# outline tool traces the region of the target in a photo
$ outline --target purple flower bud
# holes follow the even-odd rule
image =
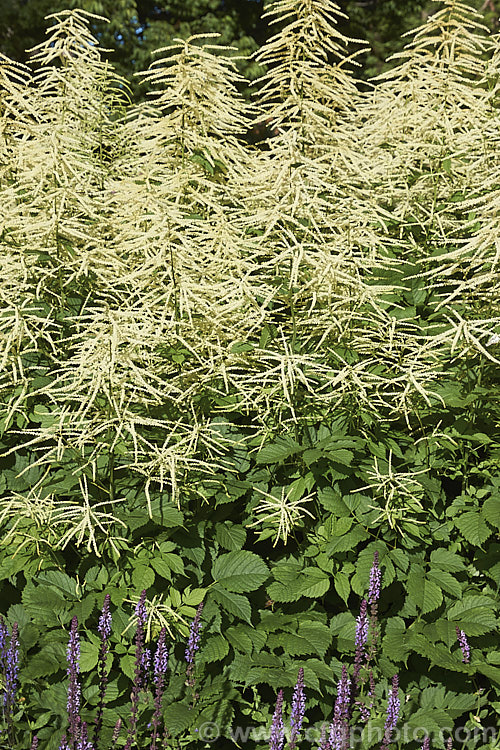
[[[38,738],[36,734],[33,738],[32,743],[30,750],[38,750]]]
[[[294,691],[292,703],[292,708],[290,721],[291,727],[290,746],[290,750],[294,750],[302,724],[305,711],[304,677],[304,672],[303,667],[299,668],[297,680]]]
[[[398,675],[395,675],[392,680],[392,689],[389,697],[386,720],[384,730],[384,738],[381,746],[381,750],[385,750],[390,743],[392,733],[396,726],[399,714],[400,706],[400,701],[398,697]]]
[[[121,718],[119,718],[116,723],[114,729],[112,737],[112,750],[114,750],[117,740],[121,730],[122,722]]]
[[[283,692],[281,689],[278,693],[276,704],[271,727],[270,740],[270,745],[269,743],[270,750],[283,750],[285,734],[284,733],[284,727],[282,714],[283,700]]]
[[[446,750],[452,750],[453,744],[453,739],[451,735],[448,739],[446,747]]]
[[[458,626],[456,626],[456,633],[459,644],[462,651],[463,656],[462,661],[464,663],[470,663],[470,648],[464,631],[460,630]]]

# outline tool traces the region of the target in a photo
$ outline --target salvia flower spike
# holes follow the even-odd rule
[[[283,750],[285,736],[282,712],[283,704],[283,692],[281,689],[278,693],[275,709],[271,726],[270,741],[269,746],[271,750]]]
[[[290,722],[291,726],[290,745],[290,750],[294,750],[297,741],[298,735],[301,729],[305,711],[304,677],[304,671],[302,667],[300,667],[298,673],[297,681],[295,686],[292,703],[292,708]]]
[[[369,651],[366,658],[366,665],[368,666],[371,660],[375,655],[377,646],[378,634],[378,629],[377,625],[378,617],[378,601],[380,596],[381,578],[381,572],[379,566],[379,554],[377,550],[374,553],[373,565],[370,571],[369,586],[369,590],[367,600],[370,605],[370,621],[369,625],[370,635],[370,644]]]
[[[465,663],[470,663],[470,648],[464,631],[460,630],[458,626],[456,626],[456,633],[459,644],[463,655],[462,662]]]
[[[166,636],[166,627],[161,628],[154,660],[154,680],[155,688],[154,711],[152,722],[153,728],[150,749],[155,750],[158,736],[158,729],[160,724],[162,699],[164,688],[164,682],[168,664],[168,653],[165,642]]]
[[[379,568],[379,552],[375,550],[374,555],[373,565],[370,571],[369,585],[368,602],[371,606],[377,603],[380,596],[381,576],[381,572]]]
[[[16,622],[13,626],[9,648],[7,650],[5,659],[6,663],[5,668],[5,682],[4,705],[7,716],[11,715],[15,701],[17,690],[17,683],[19,667],[19,653],[18,630],[18,623]]]
[[[5,661],[8,649],[7,644],[7,640],[9,636],[9,632],[7,627],[2,616],[0,616],[0,670],[2,673],[5,672]]]
[[[193,676],[194,666],[194,659],[196,651],[199,649],[200,633],[201,627],[200,620],[204,602],[201,602],[197,609],[195,617],[190,627],[190,631],[187,645],[185,651],[185,657],[187,664],[187,668],[186,672],[188,685],[194,688],[194,680]]]
[[[69,678],[67,706],[69,726],[69,742],[72,747],[76,748],[80,727],[80,687],[78,677],[79,671],[80,649],[79,638],[77,630],[78,626],[77,616],[73,616],[71,624],[70,635],[67,650],[67,659],[68,665],[67,674]]]
[[[137,728],[137,719],[140,691],[145,684],[144,665],[144,654],[145,626],[147,618],[147,611],[145,603],[146,599],[146,590],[143,590],[135,610],[135,614],[137,618],[137,627],[135,641],[135,661],[134,680],[131,695],[131,715],[127,738],[125,746],[125,750],[130,750],[135,739]]]
[[[356,621],[355,642],[355,657],[353,677],[352,683],[353,687],[353,694],[358,685],[360,672],[362,663],[365,656],[365,645],[367,640],[369,623],[368,624],[367,609],[367,603],[366,599],[363,599],[360,607],[360,613]]]
[[[351,684],[348,678],[347,667],[343,664],[341,677],[338,683],[337,692],[337,697],[335,703],[333,721],[330,728],[329,745],[333,750],[346,750],[349,746],[349,721],[350,699],[350,688]]]
[[[93,743],[93,750],[98,750],[99,738],[102,725],[102,721],[107,683],[106,664],[106,659],[109,649],[109,638],[111,631],[112,621],[110,611],[110,595],[106,593],[98,625],[98,632],[101,639],[101,644],[98,663],[99,683],[99,699],[95,723]]]
[[[392,733],[396,726],[398,719],[400,707],[400,701],[398,695],[398,675],[395,675],[392,680],[392,688],[389,697],[386,720],[384,728],[384,738],[381,746],[381,750],[385,750],[390,743]]]

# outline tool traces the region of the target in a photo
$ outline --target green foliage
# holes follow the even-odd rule
[[[147,645],[166,627],[170,646],[170,677],[162,711],[172,739],[202,747],[201,727],[212,721],[232,744],[231,727],[268,726],[278,688],[289,705],[299,666],[304,668],[310,728],[330,717],[342,663],[352,664],[358,603],[366,594],[375,550],[379,553],[382,575],[379,646],[373,662],[378,707],[395,672],[400,674],[403,723],[433,732],[432,746],[445,747],[438,729],[494,725],[500,699],[498,640],[500,568],[500,409],[497,396],[500,280],[497,265],[498,175],[498,38],[489,36],[476,12],[453,0],[444,1],[372,91],[363,93],[347,71],[350,41],[341,31],[342,17],[331,0],[279,1],[269,11],[279,30],[261,49],[258,60],[269,67],[252,107],[238,93],[243,84],[224,38],[190,36],[160,51],[145,78],[155,93],[148,105],[130,105],[124,81],[108,66],[88,28],[102,21],[81,11],[59,13],[27,67],[0,60],[1,315],[0,320],[0,592],[8,627],[18,622],[22,652],[16,743],[28,748],[36,731],[41,750],[57,748],[66,722],[65,650],[71,619],[76,614],[82,636],[83,719],[92,721],[97,705],[98,616],[106,593],[111,597],[113,624],[103,739],[109,745],[117,718],[127,721],[134,659],[132,606],[140,589],[147,591]],[[199,602],[205,601],[194,697],[185,686],[184,647]],[[267,117],[280,128],[262,151],[238,139],[254,116]],[[455,628],[471,639],[471,661],[464,663]],[[152,717],[151,696],[140,704],[144,727]],[[494,747],[470,735],[464,748]],[[422,741],[413,735],[403,743],[418,748]],[[384,717],[377,707],[371,718],[383,726]],[[363,749],[374,743],[365,732]]]

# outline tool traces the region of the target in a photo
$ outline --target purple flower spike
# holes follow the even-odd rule
[[[359,678],[362,662],[365,656],[365,646],[368,636],[368,630],[369,624],[367,614],[367,603],[366,599],[363,599],[360,607],[360,613],[356,621],[355,644],[355,657],[353,677],[353,697],[359,682]]]
[[[294,691],[292,705],[291,717],[290,721],[291,727],[290,746],[290,750],[294,750],[302,724],[305,711],[304,677],[304,672],[303,667],[299,668],[297,680]]]
[[[67,657],[68,665],[67,674],[69,678],[67,707],[69,726],[69,735],[70,743],[74,748],[78,739],[80,720],[80,687],[78,679],[79,670],[80,648],[78,633],[77,631],[78,623],[76,615],[72,620],[69,641],[67,649]]]
[[[369,626],[370,634],[370,644],[369,651],[366,658],[367,667],[375,655],[377,647],[378,633],[378,629],[377,625],[378,621],[377,613],[378,609],[378,600],[380,596],[381,578],[381,572],[379,568],[379,553],[375,550],[373,564],[370,573],[368,600],[370,607],[370,622]]]
[[[17,683],[19,667],[19,653],[18,630],[18,625],[16,621],[13,626],[10,644],[5,657],[6,664],[5,675],[5,684],[4,705],[6,709],[6,716],[10,719],[15,701],[17,690]]]
[[[379,564],[379,555],[378,551],[375,551],[373,565],[370,572],[368,602],[371,606],[377,603],[380,596],[381,576],[381,572],[378,566]]]
[[[188,666],[186,672],[188,685],[194,687],[195,682],[193,677],[194,663],[194,657],[196,652],[199,648],[200,634],[201,627],[200,622],[201,615],[204,603],[202,601],[197,609],[195,618],[191,624],[188,641],[185,652],[185,658]]]
[[[153,729],[151,737],[151,741],[150,750],[156,750],[156,744],[158,736],[158,731],[160,723],[162,698],[164,690],[164,681],[168,663],[168,653],[165,642],[166,636],[166,629],[164,626],[160,632],[154,660],[154,671],[155,693],[154,705],[155,707],[152,721]]]
[[[100,732],[102,727],[102,722],[106,689],[107,685],[106,660],[109,649],[109,638],[111,631],[112,621],[110,611],[110,595],[106,593],[101,614],[98,625],[98,632],[101,639],[101,644],[98,662],[98,667],[99,683],[100,687],[99,692],[99,699],[96,716],[93,743],[93,750],[98,750]]]
[[[423,742],[421,750],[430,750],[430,738],[427,734],[423,740]]]
[[[86,722],[83,721],[81,731],[81,738],[78,744],[78,750],[93,750],[92,744],[89,740],[87,726]]]
[[[464,663],[470,663],[470,648],[464,631],[460,630],[458,626],[456,626],[456,633],[459,644],[462,651],[463,656],[462,661]]]
[[[342,668],[342,674],[337,686],[337,696],[334,709],[334,718],[330,727],[329,746],[334,750],[346,750],[349,746],[349,728],[348,724],[350,705],[350,690],[351,684],[348,678],[347,668],[344,664]]]
[[[59,750],[70,750],[69,746],[67,742],[67,738],[65,734],[64,734],[61,740],[60,747],[59,745]]]
[[[146,661],[144,651],[144,646],[145,634],[144,630],[147,619],[147,611],[145,603],[146,599],[146,590],[143,590],[135,610],[135,614],[137,618],[137,628],[135,640],[135,660],[134,681],[131,696],[131,715],[125,750],[130,750],[135,739],[137,728],[137,718],[140,692],[146,683],[146,677],[144,668]]]
[[[7,627],[4,621],[2,616],[0,616],[0,671],[5,673],[5,661],[7,654],[8,647],[7,646],[7,640],[9,636],[9,632]]]
[[[453,743],[453,739],[451,735],[448,739],[446,747],[446,750],[452,750]]]
[[[104,599],[103,606],[99,620],[98,627],[98,631],[101,641],[108,641],[111,631],[112,620],[110,612],[110,595],[106,594]]]
[[[282,714],[283,702],[283,692],[281,689],[278,693],[276,704],[271,727],[270,742],[269,746],[271,750],[283,750],[285,736],[284,733],[284,727]]]
[[[400,701],[398,697],[398,675],[395,675],[392,680],[392,689],[389,697],[386,720],[384,730],[384,738],[381,746],[381,750],[385,750],[390,743],[392,733],[396,726],[399,714],[400,706]]]
[[[38,738],[36,734],[33,738],[32,743],[30,750],[38,750]]]

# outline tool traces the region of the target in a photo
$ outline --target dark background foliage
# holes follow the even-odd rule
[[[96,23],[94,31],[101,40],[102,46],[111,49],[109,57],[119,72],[133,85],[135,97],[144,98],[147,88],[139,84],[132,74],[147,68],[151,61],[151,52],[160,47],[169,45],[175,37],[185,38],[193,34],[216,32],[221,34],[220,43],[237,47],[241,55],[249,55],[261,46],[271,34],[267,21],[261,16],[269,4],[266,0],[172,0],[168,2],[156,2],[152,0],[0,0],[0,52],[19,62],[26,61],[26,50],[40,43],[45,37],[45,15],[69,8],[80,8],[110,19],[110,24]],[[436,5],[428,0],[340,0],[338,5],[350,19],[339,26],[342,32],[365,42],[370,49],[358,58],[361,65],[354,74],[365,80],[392,66],[387,57],[401,49],[405,41],[401,35],[421,24]],[[498,17],[493,0],[471,0],[471,5],[484,11],[487,24],[493,29],[497,27]],[[250,80],[257,78],[263,70],[254,63],[244,60],[240,65],[241,72]]]

